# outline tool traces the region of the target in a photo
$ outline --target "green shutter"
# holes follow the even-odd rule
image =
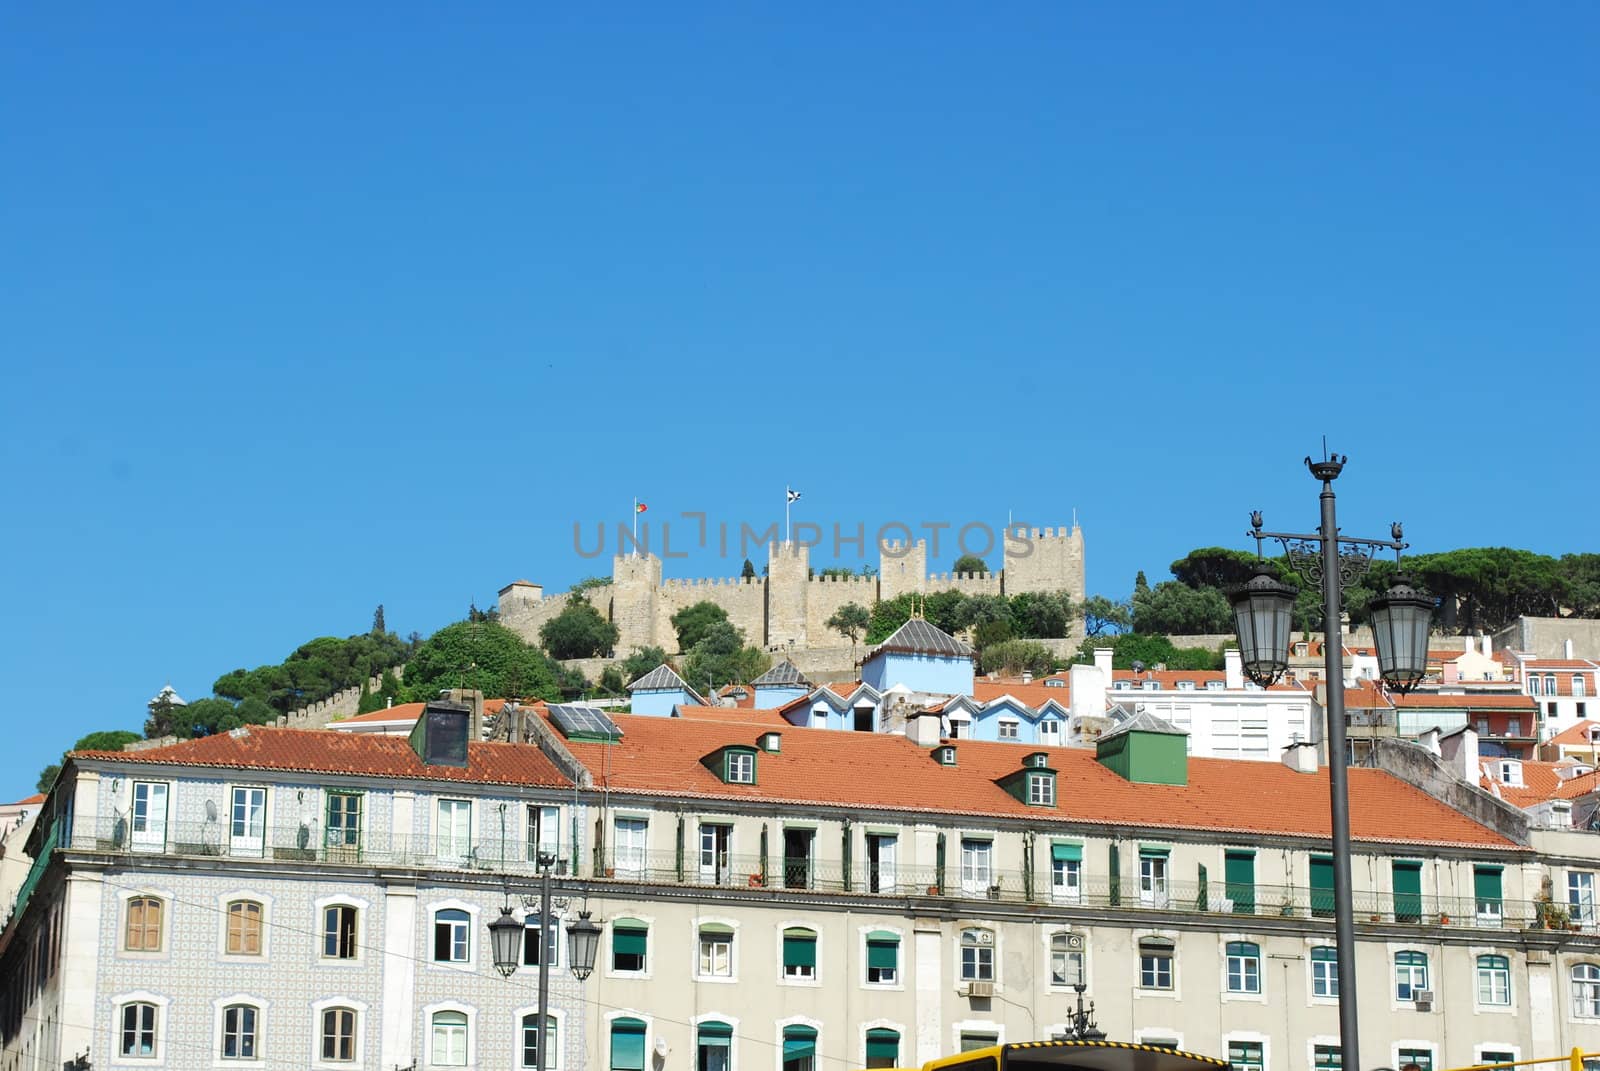
[[[1225,897],[1233,902],[1234,913],[1251,914],[1255,912],[1255,895],[1254,852],[1242,851],[1228,851],[1225,855]]]
[[[1113,842],[1109,847],[1109,906],[1118,906],[1120,902],[1120,875],[1119,846]]]
[[[785,1028],[783,1040],[783,1057],[785,1062],[792,1060],[814,1057],[815,1050],[816,1031],[808,1027],[792,1026]]]
[[[1421,863],[1413,861],[1395,861],[1392,865],[1392,873],[1394,908],[1394,917],[1396,922],[1418,922],[1421,918]]]
[[[1198,865],[1198,889],[1195,906],[1196,910],[1203,911],[1209,910],[1209,881],[1207,867],[1203,864]]]
[[[1502,898],[1502,870],[1500,866],[1479,865],[1474,867],[1474,889],[1479,911],[1486,911],[1486,905],[1498,905]],[[1491,907],[1487,910],[1495,910],[1498,908]]]
[[[675,860],[676,879],[680,884],[684,882],[685,874],[685,818],[679,814],[676,831]]]
[[[1051,849],[1052,860],[1058,862],[1068,862],[1081,861],[1082,855],[1082,844],[1070,843],[1052,842]]]
[[[640,1020],[624,1018],[613,1020],[611,1028],[611,1071],[645,1071],[645,1024]]]
[[[1333,860],[1331,856],[1312,856],[1310,863],[1310,876],[1311,906],[1312,914],[1316,916],[1328,916],[1334,913],[1334,877]]]
[[[784,967],[805,967],[814,968],[816,964],[816,936],[811,931],[794,930],[785,932],[783,940]]]
[[[699,1044],[721,1047],[731,1046],[732,1030],[730,1024],[714,1021],[701,1023],[698,1027],[698,1038]]]
[[[853,832],[851,823],[847,820],[843,823],[842,836],[843,892],[852,892]]]
[[[867,947],[867,965],[872,968],[893,970],[897,968],[898,940],[892,937],[885,939],[875,939],[869,936]]]
[[[760,881],[763,886],[767,885],[769,881],[769,833],[767,825],[763,823],[760,835]]]
[[[1144,844],[1139,845],[1139,855],[1143,857],[1167,858],[1170,854],[1170,847],[1167,846]]]
[[[868,1031],[866,1041],[866,1056],[869,1061],[876,1059],[898,1063],[899,1045],[900,1038],[896,1031],[885,1029],[873,1029]]]
[[[945,887],[946,856],[947,854],[945,833],[941,832],[937,834],[936,845],[936,890],[938,895],[943,895]]]
[[[648,930],[613,926],[613,949],[616,954],[644,956],[646,952]]]

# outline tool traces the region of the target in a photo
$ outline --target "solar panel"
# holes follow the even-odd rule
[[[584,737],[606,739],[618,739],[623,735],[622,731],[605,712],[597,708],[574,704],[553,704],[548,707],[551,719],[567,738]]]

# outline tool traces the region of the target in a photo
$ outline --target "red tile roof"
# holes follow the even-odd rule
[[[1070,703],[1070,688],[1058,686],[1044,686],[1036,680],[1030,683],[974,680],[972,697],[984,703],[1009,695],[1036,710],[1052,700],[1063,707]]]
[[[711,707],[680,704],[674,708],[677,719],[739,724],[757,725],[767,728],[790,727],[789,723],[776,708],[756,708],[745,706]]]
[[[47,797],[43,794],[35,794],[6,806],[19,806],[42,803]]]
[[[1589,720],[1581,720],[1574,725],[1553,736],[1546,744],[1551,745],[1586,746],[1591,743],[1590,732],[1591,728],[1600,728],[1600,722]]]
[[[113,762],[158,763],[185,766],[311,773],[342,773],[380,777],[496,784],[570,787],[571,783],[538,748],[504,743],[469,743],[469,765],[465,768],[424,765],[404,737],[253,726],[248,728],[135,752],[80,751],[71,753],[71,758]]]
[[[1582,671],[1596,669],[1595,664],[1585,660],[1546,659],[1548,660],[1529,660],[1523,663],[1526,668],[1544,670],[1575,670]]]
[[[1515,806],[1524,808],[1552,799],[1573,799],[1593,791],[1600,783],[1600,775],[1593,771],[1564,781],[1555,773],[1559,766],[1572,764],[1571,759],[1564,762],[1543,762],[1520,759],[1523,785],[1507,784],[1485,774],[1480,779],[1480,786]],[[1500,760],[1488,759],[1484,765],[1491,765]]]
[[[341,724],[398,721],[406,720],[415,721],[421,714],[426,704],[419,702],[401,704],[371,712],[340,719],[329,724]],[[501,699],[486,699],[484,703],[484,714],[489,715],[499,713],[507,700]]]
[[[1190,758],[1187,786],[1131,784],[1098,763],[1091,749],[1027,748],[1014,744],[959,740],[957,766],[941,766],[903,735],[789,727],[784,733],[781,753],[760,756],[757,785],[725,785],[701,760],[731,742],[756,745],[760,727],[618,715],[624,736],[614,745],[569,741],[569,748],[611,792],[674,797],[700,797],[1023,818],[1042,825],[1055,821],[1254,834],[1330,837],[1327,773],[1299,774],[1278,763]],[[1382,770],[1350,769],[1352,836],[1363,841],[1515,848],[1514,843]],[[1061,808],[1052,812],[1025,805],[996,785],[997,779],[1021,769],[1022,758],[1036,749],[1046,751],[1059,775]]]

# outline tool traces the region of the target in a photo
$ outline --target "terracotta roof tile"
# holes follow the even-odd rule
[[[1589,720],[1583,720],[1555,735],[1546,743],[1550,745],[1587,746],[1591,743],[1590,732],[1592,728],[1600,728],[1600,722]]]
[[[1410,693],[1392,695],[1391,700],[1397,708],[1534,710],[1537,706],[1531,697],[1518,694],[1493,693],[1475,694]]]
[[[674,718],[722,723],[758,725],[768,728],[791,726],[782,716],[777,708],[755,708],[748,706],[702,706],[679,703],[674,709]]]
[[[71,758],[113,762],[164,763],[185,766],[311,773],[343,773],[384,777],[476,783],[570,787],[571,782],[536,748],[517,744],[470,742],[467,768],[424,765],[404,737],[253,726],[246,731],[238,730],[137,752],[84,751],[71,753]]]
[[[614,745],[569,742],[570,749],[612,793],[745,800],[1025,818],[1045,826],[1053,821],[1241,833],[1330,837],[1327,771],[1303,775],[1276,763],[1190,758],[1188,786],[1131,784],[1098,763],[1091,749],[1018,747],[1014,744],[960,740],[956,767],[941,766],[903,735],[789,727],[784,733],[782,753],[761,756],[757,785],[726,785],[700,760],[731,742],[754,744],[763,727],[618,715],[624,738]],[[1512,842],[1382,770],[1350,769],[1352,832],[1357,840],[1417,844],[1450,844],[1515,848]],[[1035,750],[1046,750],[1059,777],[1060,808],[1052,812],[1026,806],[997,786],[996,779],[1021,769],[1021,758]]]

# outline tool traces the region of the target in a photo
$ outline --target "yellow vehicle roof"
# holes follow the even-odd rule
[[[1000,1071],[1216,1071],[1229,1066],[1225,1060],[1158,1046],[1110,1041],[1036,1041],[999,1045],[966,1052],[926,1063],[921,1071],[935,1071],[985,1059],[998,1059]]]

